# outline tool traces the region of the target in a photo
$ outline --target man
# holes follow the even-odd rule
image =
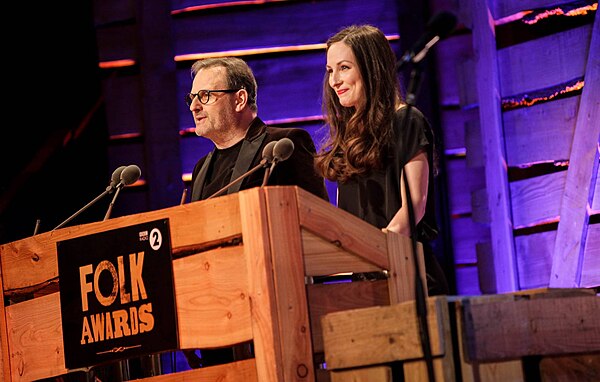
[[[296,128],[282,128],[266,126],[257,115],[257,84],[251,69],[242,59],[231,57],[200,60],[194,63],[192,67],[193,84],[191,93],[185,95],[194,119],[196,135],[210,139],[214,143],[215,149],[196,163],[192,176],[191,202],[206,199],[260,163],[264,147],[270,142],[288,138],[292,140],[294,147],[292,154],[288,159],[277,164],[268,180],[268,185],[296,185],[328,201],[324,178],[315,173],[313,165],[315,146],[307,130]],[[244,189],[261,186],[266,168],[262,168],[231,187],[221,194],[229,194]]]
[[[328,201],[324,178],[315,173],[313,160],[316,149],[310,134],[305,130],[297,128],[281,128],[267,126],[257,115],[257,85],[254,75],[247,63],[237,57],[203,59],[194,63],[192,67],[193,82],[191,92],[186,95],[186,101],[194,118],[196,135],[211,139],[215,146],[212,152],[203,157],[196,163],[192,176],[191,201],[203,200],[214,195],[230,194],[241,190],[263,185],[266,169],[262,168],[220,193],[223,188],[259,164],[263,156],[264,147],[270,142],[279,141],[283,138],[291,139],[294,149],[289,158],[277,164],[268,178],[268,185],[296,185]],[[200,359],[193,350],[183,351],[192,368],[229,362],[233,361],[233,349],[220,349],[202,350]]]

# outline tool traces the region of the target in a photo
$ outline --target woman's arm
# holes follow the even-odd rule
[[[426,152],[420,151],[417,155],[410,160],[405,166],[403,171],[406,171],[413,206],[415,215],[415,226],[423,218],[426,208],[429,174],[429,165]],[[410,235],[410,226],[409,217],[406,199],[406,192],[404,182],[401,174],[400,183],[402,206],[396,213],[386,228],[387,230],[399,233],[408,236]]]

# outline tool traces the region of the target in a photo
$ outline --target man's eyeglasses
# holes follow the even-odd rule
[[[186,103],[190,107],[195,97],[198,97],[200,104],[208,104],[210,100],[211,93],[219,92],[226,93],[232,93],[236,92],[242,89],[223,89],[221,90],[200,90],[196,93],[190,93],[186,94],[184,98]]]

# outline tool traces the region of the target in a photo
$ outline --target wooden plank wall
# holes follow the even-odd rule
[[[479,1],[432,1],[434,11],[449,10],[459,15],[459,30],[437,46],[437,71],[443,73],[439,91],[448,176],[448,190],[458,293],[493,293],[549,286],[574,287],[600,286],[599,232],[598,158],[599,118],[598,73],[599,69],[597,1],[519,1],[495,0]]]

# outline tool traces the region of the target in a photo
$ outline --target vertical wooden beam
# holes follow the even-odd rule
[[[491,13],[490,1],[471,0],[473,46],[476,63],[477,87],[483,153],[485,153],[485,171],[488,209],[490,214],[490,227],[496,283],[496,292],[500,293],[514,291],[518,289],[510,199],[507,171],[507,162],[505,158],[505,145],[502,121],[499,76],[497,64],[497,57],[494,20]]]
[[[265,193],[271,251],[271,259],[273,266],[273,277],[277,317],[279,324],[278,338],[280,342],[282,351],[281,360],[283,371],[284,381],[311,382],[315,380],[311,331],[308,308],[308,302],[305,284],[304,260],[298,210],[298,201],[294,187],[267,187]]]
[[[411,240],[410,238],[394,232],[388,231],[386,235],[390,268],[389,270],[388,287],[390,300],[390,304],[400,303],[416,299],[415,288],[415,266]],[[422,244],[417,242],[417,257],[419,261],[419,270],[424,289],[425,297],[427,297],[427,285],[425,273],[425,268]]]
[[[552,269],[549,283],[550,287],[579,287],[581,282],[581,270],[589,221],[589,212],[594,196],[599,161],[598,152],[600,132],[600,17],[596,15],[592,32],[584,80],[585,82],[580,101],[569,161],[569,166],[560,209],[560,219],[552,259]]]
[[[12,380],[10,369],[10,354],[8,340],[8,331],[7,324],[5,307],[4,290],[2,268],[0,265],[0,292],[2,293],[0,303],[0,344],[1,348],[0,355],[0,380],[7,381]]]
[[[176,69],[171,28],[170,2],[156,1],[137,1],[136,17],[137,25],[137,47],[139,56],[142,115],[145,157],[143,175],[148,185],[147,197],[149,210],[153,210],[177,205],[181,198],[183,186],[178,133],[179,126],[176,100],[182,99],[176,95]]]
[[[240,212],[245,256],[248,275],[252,325],[257,373],[258,380],[268,382],[284,381],[283,376],[281,353],[281,346],[278,337],[280,331],[277,316],[277,306],[273,281],[273,265],[271,261],[271,249],[268,229],[267,210],[263,188],[253,188],[238,193],[240,202]]]

